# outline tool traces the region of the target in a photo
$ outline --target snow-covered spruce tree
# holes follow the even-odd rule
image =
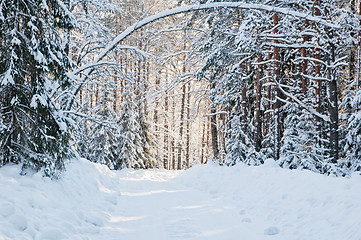
[[[300,158],[299,154],[303,147],[302,135],[299,128],[298,124],[300,121],[300,114],[301,112],[297,104],[293,103],[287,103],[284,107],[288,113],[284,123],[284,133],[282,141],[281,153],[279,162],[280,166],[291,169],[295,169],[299,167],[301,158]]]
[[[304,109],[301,109],[295,102],[289,102],[283,107],[283,111],[287,114],[284,120],[284,134],[282,139],[281,152],[280,158],[278,162],[281,167],[292,169],[307,169],[316,172],[320,172],[322,164],[316,154],[314,149],[315,133],[316,129],[313,123],[313,116]]]
[[[357,171],[361,171],[361,90],[358,90],[352,102],[352,106],[354,110],[353,114],[351,116],[348,121],[348,126],[344,149],[346,155],[343,164],[340,166],[344,168],[350,173]]]
[[[112,85],[112,81],[109,80],[97,86],[100,89],[99,94],[99,100],[96,105],[94,109],[94,114],[97,118],[95,122],[91,121],[88,125],[89,125],[90,131],[82,134],[87,134],[86,142],[81,142],[80,145],[87,146],[86,151],[81,153],[82,155],[87,157],[91,161],[107,165],[110,169],[114,169],[114,162],[117,157],[120,153],[116,151],[116,146],[119,139],[118,138],[117,123],[116,114],[113,109],[111,103],[114,102]]]
[[[316,95],[315,104],[315,108],[317,112],[327,117],[322,119],[318,117],[315,118],[317,127],[316,129],[319,133],[317,137],[315,147],[319,156],[322,161],[322,166],[321,173],[336,175],[345,175],[339,167],[343,164],[343,153],[340,154],[340,141],[345,142],[342,138],[345,136],[344,127],[340,128],[340,113],[348,113],[347,104],[344,100],[340,107],[338,99],[342,99],[342,94],[339,92],[344,89],[346,100],[351,97],[347,91],[351,89],[349,89],[347,80],[352,73],[351,69],[345,70],[347,63],[348,47],[353,40],[355,33],[349,23],[356,21],[353,15],[340,5],[341,1],[328,1],[330,2],[319,1],[320,14],[326,19],[333,21],[338,20],[340,25],[345,27],[338,29],[331,29],[326,26],[317,26],[318,37],[314,38],[316,45],[316,51],[315,58],[320,59],[322,63],[315,63],[316,77],[313,83]],[[341,19],[334,16],[343,16]]]
[[[111,169],[113,169],[119,155],[120,155],[119,148],[119,120],[115,111],[114,110],[114,91],[116,91],[116,86],[109,76],[103,72],[104,75],[109,77],[107,81],[102,80],[104,83],[97,83],[97,91],[98,89],[96,105],[93,108],[89,109],[89,102],[91,100],[86,99],[87,95],[82,96],[83,105],[82,103],[83,111],[87,110],[84,114],[78,118],[77,125],[74,132],[74,136],[76,139],[77,150],[81,157],[83,157],[91,161],[107,165]]]
[[[143,73],[144,69],[140,66],[144,59],[139,53],[145,43],[140,43],[138,47],[134,46],[138,39],[137,37],[128,39],[121,45],[116,45],[112,51],[102,58],[101,64],[93,64],[93,60],[97,58],[99,51],[111,42],[116,35],[121,33],[122,29],[137,19],[136,15],[140,15],[137,1],[126,2],[101,0],[99,1],[71,1],[73,11],[79,27],[77,32],[72,33],[70,48],[74,60],[80,69],[85,66],[92,66],[85,70],[86,74],[77,80],[73,89],[71,99],[68,103],[68,109],[72,112],[77,112],[76,116],[78,125],[74,132],[77,142],[77,146],[81,156],[87,158],[92,161],[106,164],[110,169],[119,169],[126,166],[132,167],[125,155],[132,147],[123,151],[123,141],[126,134],[122,131],[127,128],[123,123],[122,118],[128,114],[123,112],[123,105],[132,104],[132,108],[125,108],[125,112],[132,110],[130,124],[134,120],[140,126],[138,132],[134,133],[134,128],[130,128],[133,132],[128,135],[136,134],[140,136],[131,144],[143,147],[138,149],[138,153],[144,153],[144,158],[139,159],[145,164],[133,165],[138,168],[143,167],[151,167],[148,163],[149,141],[147,126],[145,119],[145,110],[144,101],[139,99],[144,97],[144,91],[140,85],[145,81]],[[78,76],[83,70],[75,71]],[[122,90],[129,87],[127,94]]]
[[[246,104],[239,99],[234,107],[233,107],[229,122],[227,145],[226,144],[227,150],[226,163],[230,165],[234,165],[238,162],[243,162],[249,165],[260,165],[264,160],[262,159],[260,154],[256,152],[253,141],[250,135],[252,131],[251,126],[253,125],[249,125],[247,121],[247,113],[243,111],[246,109],[245,107],[240,105]]]
[[[70,64],[62,46],[60,35],[60,30],[72,27],[71,17],[68,13],[66,8],[60,1],[44,0],[27,0],[23,1],[13,0],[2,0],[0,4],[0,102],[2,125],[0,135],[0,157],[1,165],[9,163],[22,163],[24,175],[27,169],[32,169],[36,171],[43,169],[44,175],[53,176],[64,167],[64,161],[72,154],[69,145],[69,134],[66,122],[59,107],[53,98],[54,93],[70,86],[66,73]]]
[[[144,131],[146,126],[142,126],[143,121],[141,121],[142,116],[139,111],[139,101],[137,104],[134,88],[130,82],[126,81],[123,94],[123,100],[120,105],[119,118],[119,139],[118,143],[119,149],[119,154],[114,165],[114,169],[120,169],[125,167],[134,168],[148,168],[153,166],[148,152],[149,146],[148,146]]]
[[[79,78],[75,81],[71,94],[68,98],[68,109],[71,113],[76,112],[74,116],[76,124],[73,133],[76,142],[77,150],[80,156],[94,162],[105,164],[111,169],[113,169],[114,151],[113,146],[117,135],[116,114],[111,105],[116,104],[115,94],[117,90],[115,82],[120,72],[120,68],[114,61],[117,57],[118,51],[114,51],[108,55],[103,64],[92,67],[90,72],[85,77]],[[120,24],[119,20],[121,8],[117,1],[82,1],[70,0],[69,3],[73,14],[77,22],[77,29],[70,34],[69,39],[70,54],[74,63],[80,68],[85,65],[91,65],[94,59],[102,48],[112,40],[119,29]],[[112,61],[107,64],[105,61]]]

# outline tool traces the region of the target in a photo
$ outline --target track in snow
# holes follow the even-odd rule
[[[104,239],[145,240],[198,239],[236,239],[235,236],[247,236],[246,234],[249,230],[249,225],[252,221],[251,217],[247,217],[245,211],[240,213],[234,207],[223,202],[222,198],[216,197],[206,192],[203,192],[180,184],[171,180],[181,172],[137,171],[128,171],[119,178],[119,184],[117,188],[120,192],[120,196],[116,202],[111,202],[112,205],[106,212],[108,219],[96,234],[92,233],[89,236],[90,239]]]

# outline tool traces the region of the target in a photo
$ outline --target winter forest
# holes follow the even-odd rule
[[[221,240],[268,240],[361,240],[361,2],[353,0],[57,0],[0,0],[0,240]]]
[[[251,165],[261,165],[267,159],[273,159],[283,168],[301,168],[328,175],[345,176],[361,168],[361,91],[360,74],[361,45],[360,22],[361,5],[359,1],[314,0],[228,1],[196,1],[78,0],[2,0],[0,4],[0,106],[0,165],[21,164],[24,175],[29,170],[42,171],[45,176],[56,177],[64,170],[66,161],[80,157],[106,165],[111,169],[136,168],[186,169],[197,163],[215,161],[221,165],[234,165],[241,162]]]

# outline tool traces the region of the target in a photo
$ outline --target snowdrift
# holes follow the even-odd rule
[[[53,181],[48,178],[43,178],[40,173],[35,174],[31,176],[19,176],[20,166],[4,166],[0,171],[0,239],[42,239],[47,240],[70,239],[87,239],[82,237],[83,233],[96,232],[98,228],[102,227],[106,217],[102,208],[117,200],[119,193],[108,187],[115,187],[116,182],[115,173],[111,172],[106,166],[92,163],[83,159],[72,163],[68,167],[63,177],[57,181]]]
[[[0,240],[29,239],[50,240],[69,239],[73,240],[82,239],[106,240],[117,239],[157,240],[166,239],[222,239],[226,240],[241,239],[261,239],[354,240],[361,240],[361,176],[355,174],[350,178],[336,178],[323,176],[307,171],[289,170],[281,169],[272,162],[266,162],[265,166],[251,167],[240,164],[231,168],[217,166],[213,164],[199,165],[185,171],[145,170],[133,170],[111,171],[106,167],[83,159],[70,164],[63,177],[55,182],[38,174],[30,176],[19,176],[20,166],[6,166],[0,169]],[[182,221],[184,226],[171,226],[177,221]],[[218,226],[223,231],[217,231]]]
[[[361,176],[355,173],[351,178],[339,178],[322,175],[309,171],[281,169],[273,160],[267,160],[264,165],[257,167],[250,167],[240,163],[232,168],[220,167],[210,163],[207,167],[197,166],[184,173],[180,180],[185,184],[207,192],[215,198],[222,198],[225,203],[235,206],[242,222],[250,223],[251,233],[242,239],[257,239],[312,240],[361,240]],[[272,238],[265,238],[271,235],[277,235]]]

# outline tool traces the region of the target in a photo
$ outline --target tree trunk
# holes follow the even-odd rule
[[[219,154],[218,137],[217,119],[216,111],[216,107],[212,106],[211,109],[210,123],[211,127],[211,140],[212,144],[213,156],[214,159],[218,159],[219,158]]]
[[[179,138],[178,147],[178,163],[177,168],[178,170],[182,169],[182,144],[183,140],[184,120],[185,105],[186,93],[186,84],[183,84],[182,89],[181,107],[180,120]],[[184,54],[182,70],[182,74],[185,74],[186,72],[186,57]],[[183,46],[183,51],[187,50],[186,49],[186,44],[184,41]]]
[[[301,87],[303,95],[305,95],[307,90],[307,81],[306,77],[307,73],[307,60],[305,59],[306,57],[306,47],[302,47],[301,50],[301,55],[303,59],[302,58],[301,74],[302,72],[301,81]],[[306,44],[310,38],[306,35],[303,36],[302,44]],[[306,30],[308,26],[308,22],[306,19],[305,21],[305,28]]]
[[[175,147],[175,138],[173,135],[171,138],[171,153],[172,169],[175,170],[176,168],[176,164]],[[175,113],[176,105],[176,101],[173,99],[172,105],[172,109],[173,129],[175,129]]]
[[[90,87],[91,90],[89,96],[90,94],[90,100],[89,98],[90,104],[90,109],[94,108],[93,107],[93,94],[94,96],[93,92],[94,86],[93,88],[94,84],[91,84],[87,89],[87,91]]]
[[[191,86],[189,82],[188,85],[187,102],[187,107],[186,127],[186,163],[188,169],[190,166],[190,96]]]
[[[202,138],[201,142],[202,146],[201,151],[201,164],[205,163],[205,153],[204,155],[206,144],[205,140],[206,130],[206,121],[203,122],[202,134]]]
[[[186,85],[184,84],[182,88],[182,96],[181,100],[180,125],[179,134],[178,151],[178,163],[177,168],[178,170],[182,169],[182,144],[184,125],[184,113],[185,107],[186,89]]]
[[[158,111],[159,105],[159,101],[158,99],[155,103],[154,114],[153,116],[155,129],[155,137],[158,141],[159,137],[159,120]],[[161,72],[159,69],[158,73],[155,78],[155,90],[158,91],[159,91],[160,80],[161,76]]]
[[[164,131],[163,148],[163,159],[164,169],[169,169],[169,164],[168,145],[168,141],[169,137],[168,132],[168,123],[167,116],[164,120]],[[168,99],[166,96],[165,101],[165,111],[167,114],[168,110]]]
[[[271,66],[269,66],[267,72],[268,81],[267,94],[267,101],[266,110],[265,117],[264,136],[266,136],[270,131],[272,114],[271,110],[273,106],[272,105],[272,81],[273,83],[272,75],[273,75]],[[268,50],[270,51],[268,54],[268,61],[270,62],[272,59],[273,53],[272,55],[271,49]]]
[[[322,108],[322,98],[321,91],[322,87],[321,76],[321,66],[320,59],[321,53],[320,55],[321,49],[317,46],[319,46],[319,38],[317,38],[316,45],[314,49],[314,59],[316,83],[315,92],[315,97],[316,111],[321,114]],[[316,137],[317,135],[316,143],[316,147],[320,149],[321,149],[322,144],[323,132],[322,124],[323,126],[323,121],[320,117],[316,116],[315,118],[316,122],[316,132],[317,130]],[[319,7],[320,3],[320,0],[315,0],[314,7],[314,15],[316,16],[320,16],[320,11]],[[314,24],[314,28],[317,32],[317,27],[315,22]]]
[[[205,163],[209,162],[208,161],[208,159],[210,155],[209,151],[210,147],[210,134],[211,124],[210,117],[207,117],[207,121],[206,134],[206,159]]]
[[[257,65],[256,94],[256,100],[255,119],[255,137],[254,135],[255,143],[255,149],[258,153],[261,149],[262,139],[262,125],[261,106],[262,94],[261,92],[262,88],[262,84],[261,80],[262,76],[262,68],[260,64]],[[262,60],[261,56],[259,53],[258,56],[258,62],[259,64]]]
[[[337,163],[339,150],[339,145],[338,124],[339,120],[338,111],[338,98],[337,83],[337,79],[335,76],[335,69],[329,69],[329,75],[330,83],[329,87],[330,101],[330,121],[331,119],[330,128],[330,137],[331,161],[333,163]],[[335,47],[331,42],[331,62],[334,63],[335,59]]]
[[[320,51],[321,51],[317,46],[314,51],[315,65],[315,72],[316,78],[319,78],[316,81],[317,84],[315,92],[316,96],[316,103],[317,107],[316,108],[317,112],[321,112],[321,83],[322,85],[320,78],[321,76],[320,71],[321,73],[320,57]],[[315,0],[315,8],[314,12],[315,16],[320,16],[319,4],[319,0]],[[319,44],[319,39],[317,39],[317,44]],[[321,121],[321,119],[317,120],[320,121]]]
[[[279,99],[281,96],[280,90],[278,84],[276,84],[276,90],[275,94],[276,100],[274,109],[275,113],[275,158],[278,160],[280,156],[281,139],[282,131],[281,123],[280,118],[280,101]],[[275,40],[274,55],[274,76],[277,83],[280,83],[280,50],[278,46],[276,45],[279,43],[278,40]],[[274,13],[274,26],[277,26],[279,22],[279,18],[278,13]],[[274,35],[278,33],[278,30],[277,27],[274,31]]]
[[[168,97],[165,97],[164,102],[164,111],[166,115],[164,118],[164,132],[163,147],[164,151],[163,155],[163,159],[164,169],[170,169],[168,149],[169,145],[168,141],[169,141],[168,116],[169,107],[168,106]],[[166,82],[168,79],[168,75],[166,72],[166,78],[165,76]]]
[[[241,117],[242,125],[242,129],[245,134],[247,132],[247,128],[249,127],[247,123],[247,117],[248,113],[247,104],[247,87],[245,83],[244,86],[242,89],[242,119]]]
[[[360,79],[360,74],[361,62],[360,64],[361,58],[361,31],[358,31],[357,54],[357,68],[356,85],[357,90],[359,90],[361,84]],[[361,15],[361,0],[359,3],[359,11],[358,13],[360,17]],[[358,105],[356,108],[357,112],[359,109]],[[361,26],[361,19],[359,23]]]
[[[357,49],[357,42],[355,47],[354,43],[350,48],[349,65],[349,77],[351,81],[353,81],[355,76],[355,49]],[[356,13],[356,9],[355,0],[351,0],[350,3],[350,9],[352,13]],[[352,34],[352,37],[356,37],[357,38],[359,36],[355,36],[355,34]]]
[[[114,88],[113,97],[114,97],[113,102],[113,109],[114,113],[117,113],[117,109],[118,97],[118,79],[119,81],[118,77],[114,77],[114,86],[113,90]],[[119,58],[118,53],[119,52],[115,52],[115,58],[117,59]]]
[[[119,82],[119,86],[120,84],[119,88],[120,102],[121,104],[124,100],[123,92],[124,88],[123,83],[124,79],[122,77]],[[123,64],[124,63],[123,58],[123,56],[120,56],[120,71],[124,74],[125,72]]]
[[[70,50],[71,33],[71,32],[69,28],[65,28],[64,31],[64,40],[65,38],[64,44],[65,42],[64,46],[64,50],[65,54],[71,58],[71,56],[69,56]],[[66,7],[66,9],[69,9],[70,11],[70,0],[64,0],[63,2]]]
[[[79,97],[80,105],[84,104],[83,103],[83,90],[80,90],[79,93]]]

